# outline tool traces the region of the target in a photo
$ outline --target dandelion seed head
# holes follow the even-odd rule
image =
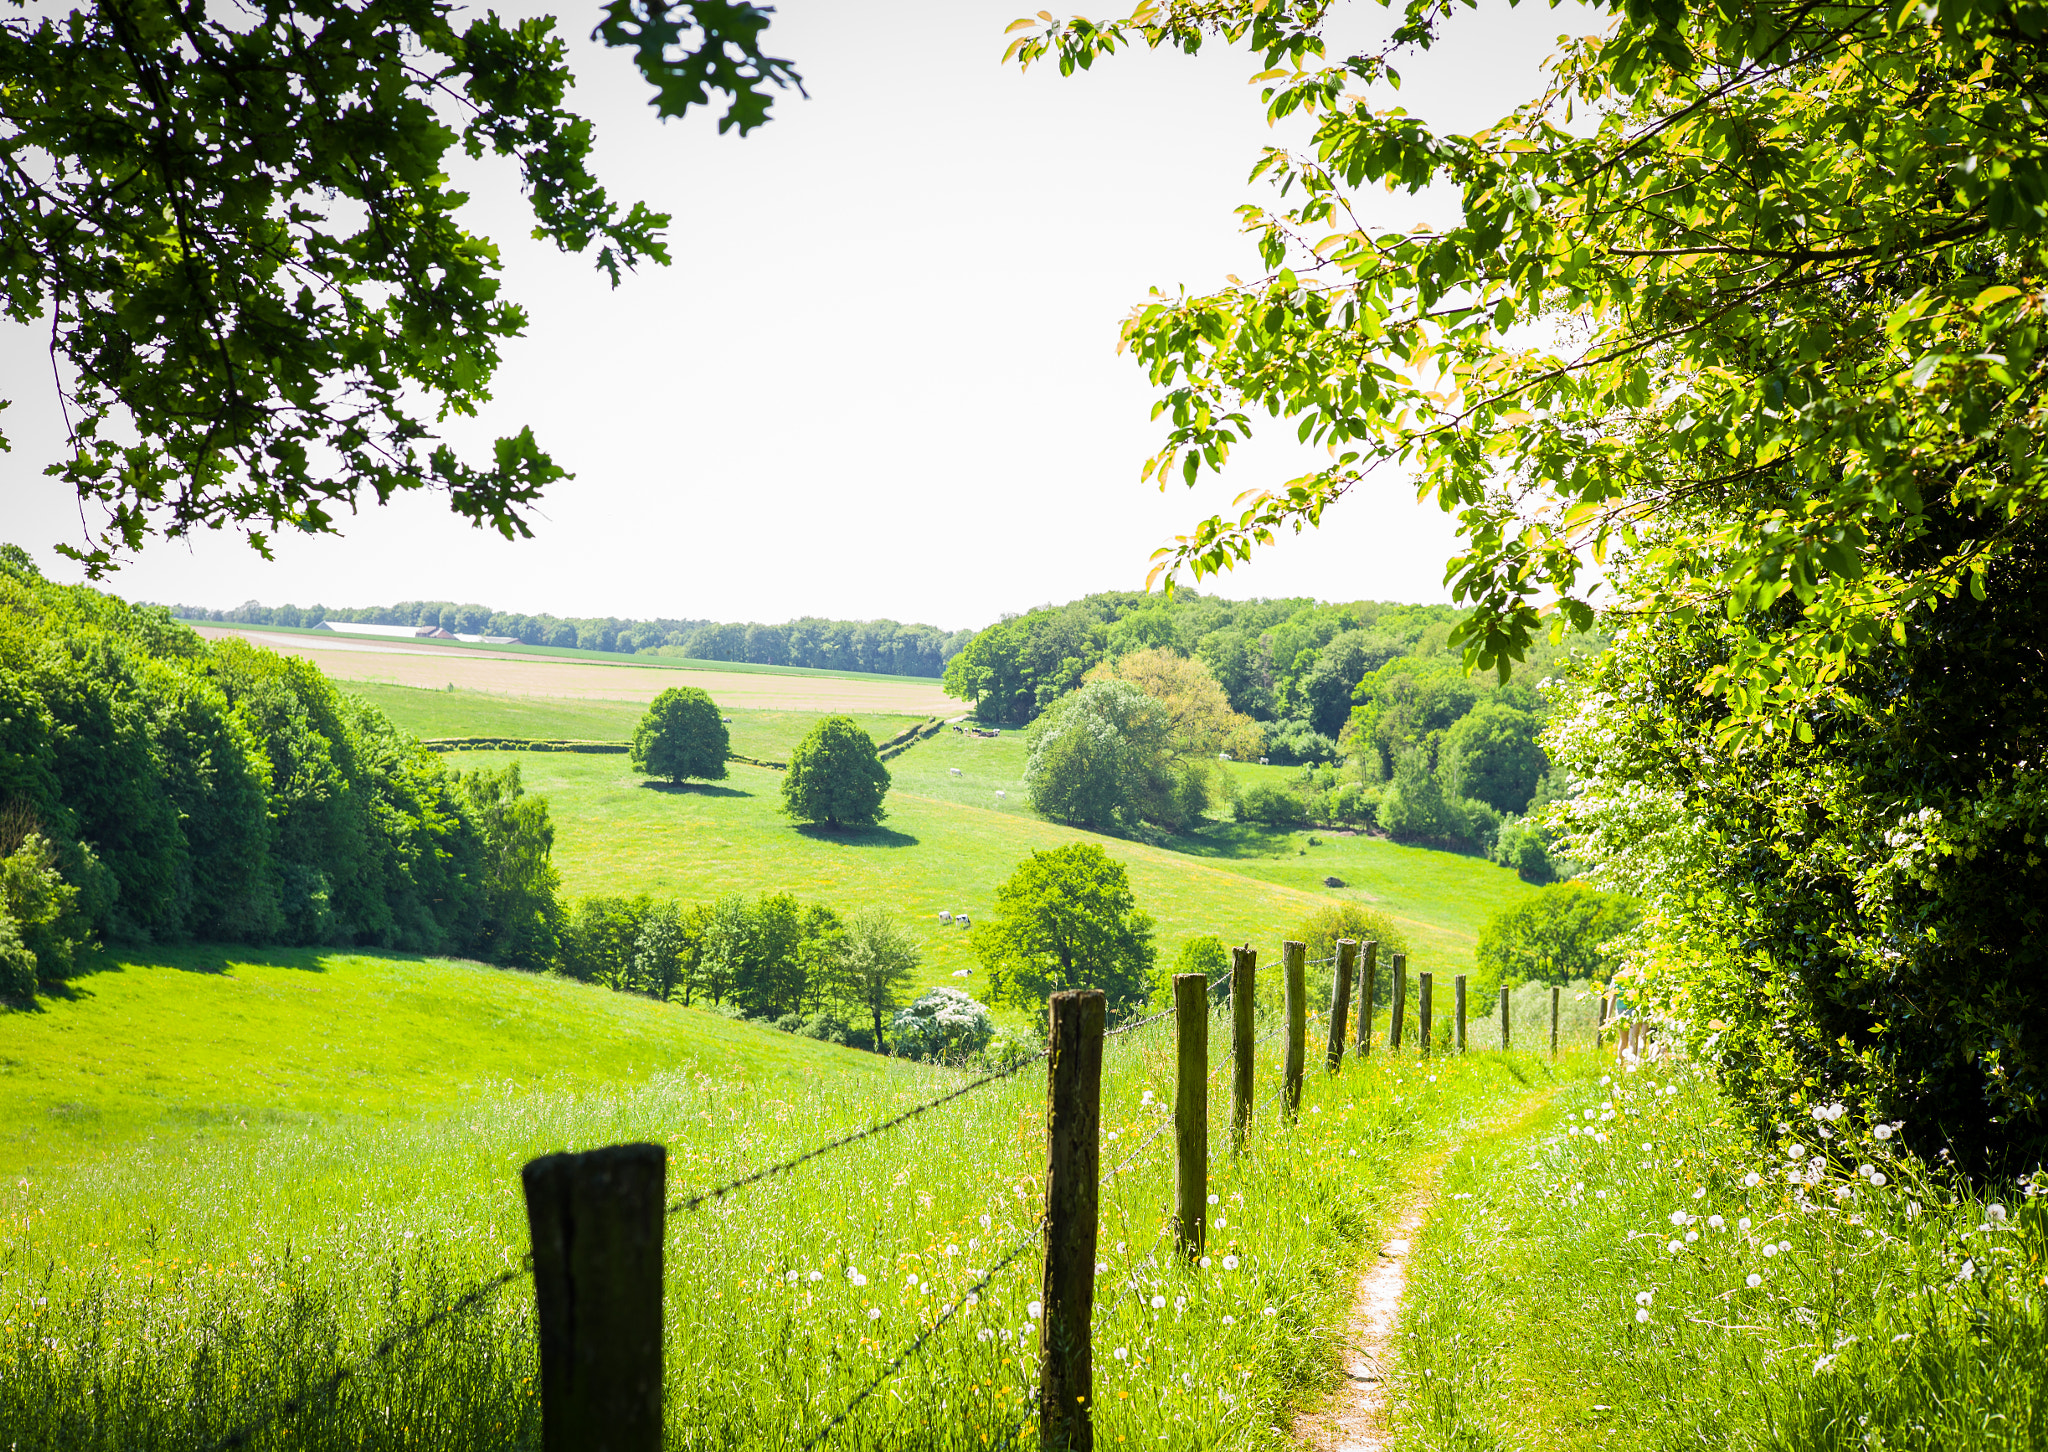
[[[1746,1278],[1746,1285],[1753,1289],[1759,1287],[1762,1283],[1763,1277],[1758,1273],[1752,1272]]]

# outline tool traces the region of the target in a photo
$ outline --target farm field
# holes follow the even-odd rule
[[[92,970],[34,1012],[6,1012],[0,1026],[0,1174],[8,1177],[154,1138],[160,1151],[276,1129],[309,1131],[338,1118],[409,1119],[515,1090],[567,1094],[616,1087],[682,1067],[765,1080],[834,1069],[857,1077],[882,1073],[885,1061],[696,1011],[564,980],[458,961],[312,950],[198,947],[101,954]]]
[[[352,639],[327,632],[229,628],[210,624],[191,627],[208,638],[239,637],[270,649],[311,660],[336,681],[377,681],[432,688],[446,687],[512,695],[644,702],[671,686],[688,683],[706,689],[726,707],[915,714],[957,713],[959,703],[944,695],[935,679],[701,663],[642,664],[639,657],[600,658],[594,653],[553,654],[533,649]]]
[[[344,688],[381,708],[398,726],[424,738],[495,735],[527,738],[628,741],[645,712],[645,702],[540,698],[351,681]],[[811,710],[752,710],[741,708],[728,711],[731,747],[737,754],[782,761],[819,716]],[[854,714],[854,719],[877,740],[884,740],[928,717],[896,714]],[[464,758],[455,755],[450,761],[459,767]]]

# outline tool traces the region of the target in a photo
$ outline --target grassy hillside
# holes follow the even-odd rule
[[[709,1014],[566,981],[461,962],[302,950],[204,948],[103,956],[98,968],[34,1011],[0,1010],[0,1176],[10,1177],[141,1140],[181,1143],[225,1138],[274,1126],[307,1126],[352,1118],[407,1118],[460,1106],[509,1088],[574,1094],[684,1067],[755,1080],[835,1072],[869,1076],[888,1072],[886,1061]]]

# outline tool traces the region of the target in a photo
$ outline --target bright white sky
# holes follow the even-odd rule
[[[525,422],[577,476],[549,493],[529,542],[471,530],[426,493],[353,519],[340,538],[282,540],[271,564],[228,535],[150,547],[111,583],[127,597],[228,607],[244,600],[358,605],[431,597],[557,614],[760,619],[887,616],[954,629],[1097,589],[1142,587],[1152,550],[1234,496],[1312,466],[1287,429],[1238,452],[1222,479],[1162,494],[1137,478],[1156,441],[1149,384],[1114,347],[1119,319],[1153,287],[1205,289],[1260,268],[1233,208],[1270,194],[1244,180],[1267,131],[1246,54],[1124,54],[1074,77],[1001,65],[1005,29],[1027,0],[783,0],[770,41],[802,71],[812,99],[780,98],[769,124],[746,139],[717,135],[709,118],[658,123],[626,55],[583,43],[596,7],[563,0],[581,83],[572,102],[598,122],[597,171],[615,197],[673,212],[673,267],[647,269],[611,292],[589,263],[528,240],[523,206],[499,171],[475,176],[470,223],[504,248],[507,293],[530,308],[530,335],[509,345],[492,409],[448,436],[475,454]],[[1389,479],[1205,590],[1226,594],[1443,601],[1449,518]],[[1593,29],[1585,11],[1485,1],[1431,57],[1405,65],[1400,103],[1442,129],[1476,130],[1531,94],[1559,33]],[[76,501],[41,473],[62,439],[40,332],[0,330],[0,422],[14,448],[0,459],[0,535],[29,548],[53,577],[78,578],[49,546],[80,535]],[[1355,2],[1332,52],[1390,24],[1385,11]],[[1441,208],[1375,193],[1379,222],[1404,228]]]

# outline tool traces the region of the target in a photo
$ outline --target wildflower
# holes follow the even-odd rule
[[[1858,1175],[1866,1179],[1875,1173],[1875,1167],[1867,1163],[1859,1165],[1857,1171]]]
[[[1683,1248],[1683,1242],[1675,1239],[1669,1242],[1666,1250],[1670,1253],[1679,1253]]]
[[[1958,1273],[1957,1279],[1961,1281],[1973,1281],[1976,1270],[1973,1260],[1966,1260]]]
[[[1568,1126],[1567,1132],[1569,1136],[1577,1136],[1580,1132],[1579,1128],[1576,1124]]]
[[[979,1217],[979,1222],[982,1229],[986,1230],[990,1228],[991,1224],[991,1216],[984,1214]]]
[[[914,1287],[919,1284],[919,1276],[914,1272],[907,1275],[906,1282],[907,1286]]]
[[[787,1283],[793,1285],[798,1283],[800,1275],[799,1272],[793,1270],[787,1273],[786,1278]]]
[[[1220,1196],[1214,1193],[1210,1193],[1207,1197],[1207,1203],[1211,1205],[1215,1205],[1219,1203]]]
[[[1125,1347],[1116,1347],[1113,1353],[1114,1358],[1120,1361],[1128,1360],[1128,1349]]]
[[[946,1248],[945,1253],[947,1257],[957,1257],[960,1252],[958,1244],[949,1244]]]
[[[1695,1190],[1692,1197],[1695,1201],[1704,1198],[1707,1192],[1706,1188],[1703,1185]]]
[[[1796,1143],[1789,1147],[1786,1152],[1789,1159],[1797,1161],[1805,1155],[1806,1151],[1803,1145]]]
[[[1893,1135],[1892,1125],[1880,1123],[1873,1127],[1872,1134],[1874,1138],[1881,1142],[1888,1141]]]
[[[867,1277],[856,1269],[849,1268],[847,1273],[849,1282],[857,1287],[865,1287],[868,1283]]]
[[[995,1333],[991,1329],[983,1328],[977,1332],[976,1338],[978,1342],[985,1342],[993,1338]]]
[[[1747,1216],[1739,1217],[1738,1223],[1738,1229],[1742,1231],[1749,1231],[1752,1227],[1752,1222],[1751,1218]]]
[[[1751,1272],[1746,1279],[1746,1285],[1753,1289],[1759,1287],[1762,1283],[1762,1277],[1759,1273]]]
[[[1590,1109],[1583,1112],[1583,1118],[1589,1121],[1597,1119],[1598,1115],[1596,1110]]]
[[[1649,1154],[1653,1149],[1653,1143],[1647,1141],[1642,1144],[1642,1151]]]
[[[1777,1248],[1780,1253],[1789,1253],[1792,1248],[1791,1243],[1785,1239],[1778,1242]]]
[[[1725,1228],[1725,1222],[1723,1217],[1718,1214],[1713,1214],[1708,1217],[1707,1223],[1711,1229],[1719,1230]]]
[[[1219,1229],[1227,1228],[1229,1222],[1225,1216],[1219,1214],[1213,1221],[1214,1226]]]
[[[1263,1311],[1264,1315],[1269,1317],[1277,1315],[1276,1308],[1268,1304]]]
[[[1757,1186],[1761,1180],[1760,1176],[1756,1171],[1751,1171],[1745,1175],[1743,1182],[1746,1187],[1753,1188]]]
[[[2007,1221],[2008,1215],[2007,1208],[1997,1202],[1985,1206],[1985,1215],[1987,1224],[2003,1224]]]
[[[1820,1357],[1814,1364],[1814,1375],[1822,1375],[1829,1371],[1834,1365],[1837,1359],[1837,1354],[1829,1353]]]
[[[1031,1319],[1036,1320],[1041,1316],[1043,1308],[1041,1301],[1033,1300],[1026,1306],[1027,1314]]]
[[[1687,1222],[1689,1217],[1683,1209],[1673,1211],[1668,1219],[1674,1227],[1683,1227]]]
[[[1763,1246],[1762,1254],[1767,1258],[1775,1257],[1779,1253],[1776,1245],[1768,1242]]]
[[[1177,1312],[1181,1312],[1185,1310],[1186,1302],[1185,1297],[1177,1297],[1174,1304]]]
[[[1141,1105],[1148,1105],[1154,1102],[1154,1091],[1147,1089],[1142,1092]]]
[[[1212,1263],[1211,1257],[1205,1255],[1200,1258],[1199,1263],[1200,1268],[1209,1268]]]
[[[823,1272],[814,1270],[808,1274],[807,1280],[814,1283],[823,1279]]]
[[[867,1313],[867,1318],[871,1321],[879,1320],[881,1313],[879,1309],[871,1307]]]
[[[1887,1176],[1881,1172],[1873,1172],[1870,1178],[1870,1184],[1874,1187],[1883,1187],[1887,1182]]]
[[[1222,1324],[1227,1325],[1231,1325],[1235,1324],[1235,1320],[1234,1316],[1226,1315],[1222,1319]]]
[[[1646,1308],[1636,1310],[1635,1318],[1638,1323],[1647,1323],[1651,1318],[1651,1312]]]
[[[1240,1264],[1239,1257],[1234,1254],[1227,1254],[1222,1259],[1222,1267],[1227,1270],[1236,1270]]]
[[[1645,1290],[1635,1294],[1635,1303],[1639,1306],[1649,1306],[1653,1300],[1653,1291]]]
[[[1155,1294],[1150,1301],[1151,1308],[1155,1310],[1160,1310],[1164,1308],[1166,1304],[1165,1297]]]
[[[1688,1244],[1696,1242],[1700,1236],[1698,1231],[1689,1229],[1684,1238]]]

